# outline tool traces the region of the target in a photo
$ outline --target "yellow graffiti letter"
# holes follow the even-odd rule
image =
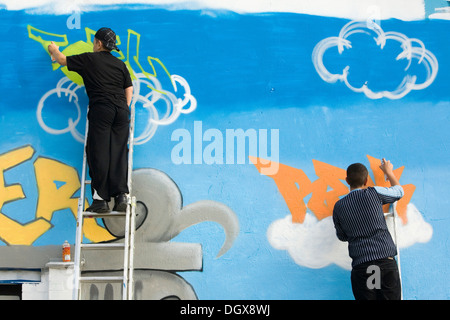
[[[50,228],[51,224],[44,220],[38,219],[23,225],[0,213],[0,239],[7,244],[18,244],[29,245],[36,239]],[[7,186],[5,185],[3,172],[19,164],[28,160],[33,156],[34,152],[33,148],[31,146],[27,146],[11,151],[5,154],[0,155],[0,210],[5,203],[16,200],[25,198],[22,187],[18,184]]]
[[[22,188],[19,184],[9,185],[11,186],[5,186],[4,177],[3,172],[29,159],[33,156],[34,152],[33,148],[30,146],[26,146],[19,149],[13,150],[5,154],[0,155],[0,182],[1,180],[0,189],[0,210],[3,206],[3,204],[7,202],[25,198]]]
[[[73,198],[74,193],[80,188],[79,176],[74,168],[60,162],[53,160],[39,157],[34,164],[39,195],[36,217],[41,217],[50,221],[55,211],[69,208],[75,217],[77,216],[78,198]],[[84,232],[86,237],[93,241],[104,241],[112,239],[111,235],[103,228],[96,223],[94,219],[86,219],[84,225]],[[59,180],[59,187],[54,183]]]

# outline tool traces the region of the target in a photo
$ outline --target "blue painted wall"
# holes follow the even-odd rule
[[[214,223],[203,223],[185,230],[177,237],[177,241],[203,243],[203,272],[187,272],[182,275],[194,288],[200,299],[352,299],[348,263],[344,246],[337,260],[333,260],[333,250],[325,240],[335,237],[333,232],[316,234],[306,224],[328,227],[329,217],[318,221],[308,207],[303,229],[289,219],[294,214],[271,176],[261,174],[247,156],[265,156],[246,153],[245,164],[226,163],[226,155],[231,151],[225,147],[226,129],[267,130],[268,138],[278,130],[279,155],[272,160],[304,172],[312,182],[318,179],[313,159],[344,170],[352,162],[370,163],[367,156],[390,159],[396,168],[404,166],[400,182],[416,186],[409,202],[416,210],[405,225],[401,255],[401,264],[405,299],[450,299],[447,271],[449,262],[448,233],[450,222],[448,215],[450,168],[449,164],[450,52],[448,33],[449,22],[444,20],[403,21],[392,19],[378,23],[384,32],[395,32],[420,41],[439,63],[429,71],[438,73],[429,85],[419,90],[412,90],[399,99],[374,99],[361,92],[354,92],[341,81],[330,83],[321,78],[313,63],[313,50],[322,39],[336,36],[350,20],[290,13],[252,14],[212,11],[173,11],[155,8],[123,7],[83,13],[79,16],[80,28],[68,29],[68,15],[31,14],[24,11],[0,10],[0,30],[2,71],[0,75],[0,108],[1,156],[30,144],[35,153],[30,159],[4,171],[4,185],[21,184],[25,199],[4,202],[0,210],[3,215],[23,225],[34,220],[39,195],[33,163],[37,157],[48,158],[74,168],[80,175],[83,145],[69,133],[58,135],[50,134],[40,126],[36,114],[39,100],[65,76],[60,70],[52,71],[51,61],[41,45],[29,37],[27,25],[53,34],[66,34],[69,44],[86,40],[85,28],[96,29],[109,25],[121,38],[124,55],[129,28],[140,34],[140,57],[150,56],[160,59],[169,72],[184,77],[196,101],[196,109],[189,113],[183,113],[171,124],[158,126],[152,139],[135,147],[135,168],[156,168],[168,174],[180,187],[185,205],[204,199],[219,201],[229,206],[238,215],[240,232],[232,248],[222,257],[214,259],[225,238],[222,229]],[[405,71],[409,59],[394,60],[401,51],[401,42],[389,40],[384,51],[376,46],[371,29],[352,35],[352,48],[340,55],[334,46],[324,56],[323,62],[329,72],[339,74],[349,64],[349,83],[359,88],[366,80],[372,91],[395,91],[407,74],[416,75],[418,84],[427,78],[426,67],[412,56],[410,68]],[[69,209],[53,213],[50,223],[54,226],[32,242],[33,247],[75,240],[75,220]],[[42,115],[46,124],[58,129],[65,128],[68,118],[77,116],[72,102],[53,96],[46,101]],[[210,129],[223,137],[223,164],[194,163],[194,141],[202,141],[202,151],[212,142],[201,136]],[[192,139],[192,164],[175,164],[172,151],[181,141],[172,135],[180,129],[186,129]],[[81,87],[77,92],[82,112],[77,131],[83,134],[87,100]],[[137,134],[142,133],[148,118],[143,108],[137,106]],[[165,89],[170,86],[160,65],[156,65],[157,77]],[[12,245],[1,235],[2,245]],[[297,201],[308,204],[308,197]],[[320,253],[320,248],[326,248],[327,253]]]

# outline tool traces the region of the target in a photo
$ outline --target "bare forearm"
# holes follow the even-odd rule
[[[65,55],[63,54],[58,50],[55,55],[54,53],[53,56],[58,63],[63,66],[66,66],[67,64],[67,60]]]
[[[132,100],[133,92],[133,86],[131,86],[125,89],[125,94],[127,102],[127,106],[130,106]]]
[[[400,183],[398,179],[396,177],[392,171],[390,172],[386,172],[386,175],[388,179],[390,182],[391,186],[400,185]]]

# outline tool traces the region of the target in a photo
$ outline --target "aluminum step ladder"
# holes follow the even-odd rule
[[[112,211],[108,213],[102,213],[86,212],[84,207],[86,202],[85,198],[86,186],[92,182],[86,179],[87,163],[86,149],[89,121],[86,119],[86,124],[84,148],[81,182],[81,193],[78,202],[76,238],[74,261],[74,276],[73,299],[78,300],[82,299],[81,294],[81,283],[96,283],[100,282],[107,283],[117,282],[122,283],[122,300],[133,300],[134,242],[136,207],[136,198],[132,194],[132,179],[134,135],[135,115],[134,105],[132,103],[131,112],[129,134],[128,172],[127,181],[129,192],[127,196],[127,207],[125,212]],[[123,276],[82,276],[84,260],[82,254],[82,250],[123,250]],[[106,218],[125,217],[124,228],[124,243],[83,243],[83,222],[85,218]]]

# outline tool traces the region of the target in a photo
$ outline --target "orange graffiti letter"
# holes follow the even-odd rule
[[[349,191],[348,187],[339,180],[345,180],[346,176],[346,170],[312,159],[316,174],[319,178],[312,183],[312,195],[308,203],[308,207],[314,214],[320,220],[332,215],[333,209],[335,204],[339,199],[339,197],[348,193]],[[332,188],[332,190],[328,191],[328,187]]]
[[[306,213],[306,205],[303,199],[306,196],[312,191],[311,182],[304,172],[301,170],[280,163],[275,165],[279,168],[277,173],[269,176],[274,180],[288,207],[292,215],[292,222],[297,223],[303,223]],[[249,158],[261,174],[264,167],[263,164],[267,165],[269,161],[264,159],[260,159],[255,157],[249,157]],[[272,167],[272,163],[268,166]]]

